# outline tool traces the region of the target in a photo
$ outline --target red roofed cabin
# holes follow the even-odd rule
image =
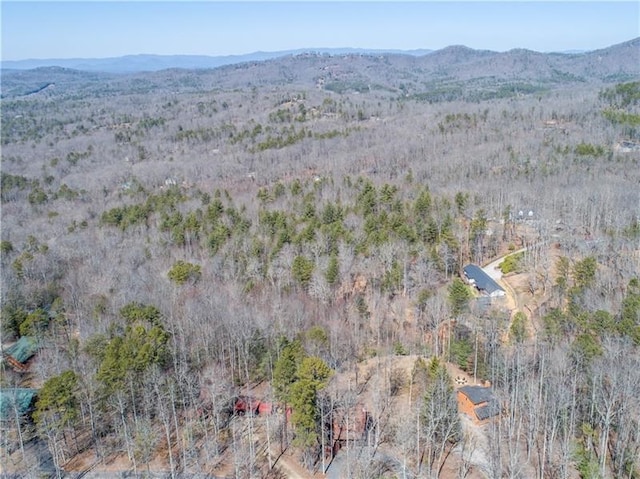
[[[366,439],[368,432],[374,427],[373,419],[368,411],[363,407],[357,407],[347,413],[343,412],[335,412],[332,416],[332,438],[334,442],[339,444],[351,441],[361,441]]]
[[[261,401],[251,396],[240,396],[236,398],[233,407],[233,414],[238,415],[265,415],[272,414],[273,408],[271,403]]]

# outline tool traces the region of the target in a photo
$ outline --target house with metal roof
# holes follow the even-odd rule
[[[28,360],[35,355],[38,350],[38,342],[34,337],[22,336],[18,341],[7,348],[2,350],[2,360],[7,362],[11,368],[17,372],[26,372],[28,369]]]
[[[483,269],[478,266],[473,264],[469,264],[463,268],[463,271],[466,281],[478,289],[481,293],[491,297],[502,297],[506,294],[503,288],[486,273]]]
[[[485,424],[493,417],[497,416],[500,411],[499,403],[490,387],[465,385],[461,387],[457,390],[457,394],[458,408],[459,412],[465,414],[471,418],[473,422],[479,425]]]
[[[8,389],[0,389],[0,422],[10,422],[17,418],[21,418],[29,412],[33,405],[37,392],[35,389],[25,388],[10,388]]]

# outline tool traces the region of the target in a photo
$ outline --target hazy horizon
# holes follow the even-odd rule
[[[140,52],[142,53],[133,53],[115,56],[97,57],[79,57],[57,58],[50,57],[44,58],[27,58],[15,60],[10,60],[2,59],[3,62],[43,61],[104,60],[117,59],[129,57],[209,57],[213,58],[220,57],[239,57],[248,56],[256,54],[274,54],[285,52],[307,51],[309,52],[331,50],[341,51],[339,50],[367,51],[412,52],[419,51],[434,52],[445,48],[458,46],[470,48],[476,50],[494,51],[499,52],[498,50],[483,49],[477,49],[469,45],[457,44],[452,44],[438,49],[420,48],[410,49],[351,47],[347,46],[341,47],[323,47],[314,46],[283,50],[262,50],[252,51],[236,54],[206,55],[208,54],[163,54]],[[611,45],[607,45],[593,49],[548,50],[550,51],[528,50],[542,53],[586,53],[592,51],[607,48],[622,43],[633,40],[639,37],[634,37]],[[516,50],[520,47],[515,47],[509,50]]]
[[[34,60],[103,59],[134,55],[178,55],[223,56],[294,50],[336,49],[395,50],[436,50],[452,45],[461,45],[480,50],[506,51],[519,48],[542,52],[590,51],[625,42],[639,36],[640,3],[636,2],[307,2],[137,2],[10,2],[2,2],[2,61]]]

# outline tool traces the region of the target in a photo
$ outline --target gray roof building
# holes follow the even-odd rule
[[[473,420],[479,424],[483,424],[489,419],[500,414],[500,409],[499,404],[490,387],[466,385],[458,389],[458,403],[460,412],[464,413],[470,416]]]
[[[474,285],[480,292],[489,296],[496,297],[505,295],[504,289],[500,286],[478,266],[473,264],[469,264],[463,268],[464,275],[468,283]]]

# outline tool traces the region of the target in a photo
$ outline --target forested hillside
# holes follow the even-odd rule
[[[86,470],[244,478],[273,477],[379,477],[640,478],[640,43],[636,41],[577,56],[515,51],[500,54],[453,47],[421,57],[307,54],[205,70],[167,70],[155,73],[115,75],[55,68],[2,72],[2,243],[2,472],[80,473]],[[499,406],[480,427],[458,411],[455,392],[461,384],[489,384]],[[498,281],[507,293],[502,299],[484,296],[464,282],[463,267],[470,263],[483,266],[505,255]],[[37,353],[25,363],[5,352],[22,337],[37,345]],[[36,392],[30,408],[24,411],[9,399],[17,388]]]

